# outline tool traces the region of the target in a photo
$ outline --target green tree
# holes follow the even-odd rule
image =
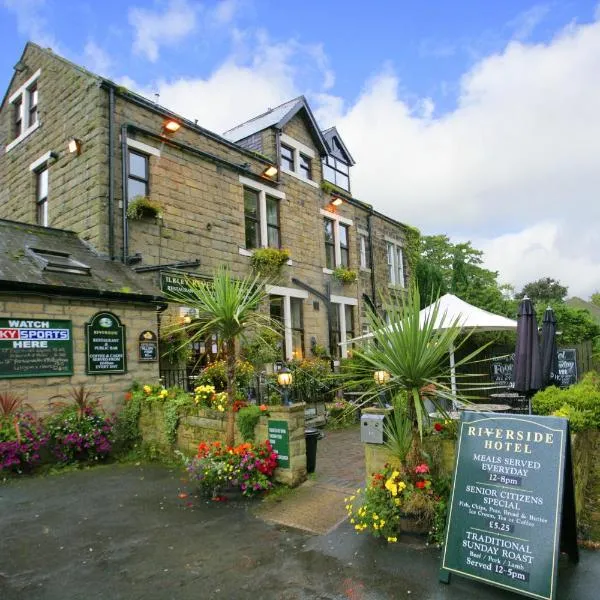
[[[591,302],[597,306],[599,306],[600,308],[600,292],[596,292],[591,295]]]
[[[600,335],[600,325],[587,310],[583,309],[573,308],[562,302],[555,301],[550,303],[554,311],[557,324],[557,328],[561,333],[557,339],[558,344],[562,346],[576,344],[580,343],[587,340],[597,340]],[[536,310],[538,322],[541,325],[545,308],[547,307],[547,303],[541,302],[536,305]]]
[[[186,281],[192,295],[182,296],[175,294],[168,295],[172,299],[197,309],[199,315],[197,320],[182,327],[189,334],[189,342],[202,341],[209,335],[217,334],[226,364],[227,389],[228,401],[226,436],[226,445],[234,445],[235,414],[233,408],[235,397],[236,361],[238,357],[240,342],[245,341],[247,336],[270,329],[274,329],[275,325],[267,314],[260,312],[260,308],[267,297],[262,281],[257,277],[253,278],[235,279],[227,268],[219,268],[210,282],[191,278]]]
[[[568,288],[561,285],[559,281],[549,277],[545,277],[529,283],[524,286],[518,297],[528,296],[534,304],[540,303],[563,302],[568,292]]]

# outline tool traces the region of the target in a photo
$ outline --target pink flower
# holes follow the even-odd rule
[[[427,464],[423,463],[415,467],[415,473],[418,474],[422,474],[427,473],[429,472],[429,468]]]

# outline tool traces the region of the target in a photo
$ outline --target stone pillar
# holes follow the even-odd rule
[[[295,488],[307,479],[306,461],[305,424],[305,403],[298,403],[290,406],[269,406],[269,417],[261,417],[260,422],[256,429],[256,441],[268,440],[268,421],[286,421],[288,425],[289,445],[289,468],[277,468],[275,472],[275,480]]]

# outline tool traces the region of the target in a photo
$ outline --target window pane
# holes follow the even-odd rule
[[[250,189],[244,188],[244,207],[245,215],[258,219],[259,194],[255,191]]]
[[[48,197],[48,168],[42,170],[37,173],[37,198],[36,198],[38,202]]]
[[[348,165],[338,159],[337,161],[336,159],[336,169],[342,173],[348,175],[349,171]]]
[[[147,180],[147,156],[140,154],[130,151],[129,156],[129,174],[142,179]]]
[[[340,224],[339,226],[340,246],[348,248],[348,226],[343,224]]]
[[[270,316],[276,321],[283,324],[283,297],[279,296],[270,296]]]
[[[335,183],[335,171],[329,166],[325,164],[323,164],[323,175],[324,179],[333,183]]]
[[[363,268],[367,268],[367,262],[366,241],[366,237],[362,234],[359,239],[360,257],[360,267]]]
[[[259,227],[257,222],[249,218],[245,218],[245,244],[247,249],[253,249],[259,247]]]
[[[396,270],[397,274],[396,283],[403,286],[404,284],[403,261],[403,252],[402,247],[398,246],[396,248]]]
[[[349,267],[349,250],[346,248],[341,247],[340,250],[340,254],[341,266],[345,267]]]
[[[281,167],[289,170],[294,171],[294,156],[293,151],[291,148],[281,144]]]
[[[268,226],[267,230],[267,234],[268,238],[267,243],[268,247],[273,248],[280,248],[280,244],[279,229],[272,226]]]
[[[329,219],[324,219],[325,250],[326,256],[326,268],[331,269],[335,268],[335,257],[333,225],[333,221]]]
[[[348,339],[354,337],[354,323],[353,316],[354,314],[352,305],[344,305],[346,326],[346,338]]]
[[[388,278],[391,283],[395,283],[394,264],[394,245],[388,242],[387,247],[387,254],[388,274]]]
[[[311,159],[304,155],[300,154],[300,170],[304,177],[308,179],[312,179],[311,170]]]
[[[267,196],[266,198],[267,220],[267,224],[279,226],[278,204],[278,200],[274,198]]]
[[[337,172],[336,175],[336,185],[346,190],[349,190],[349,180],[348,176]]]
[[[330,243],[333,244],[334,242],[334,236],[333,232],[334,228],[333,225],[333,221],[330,219],[324,219],[324,223],[325,239],[326,243]]]
[[[130,201],[137,197],[142,196],[147,196],[147,187],[145,182],[129,178],[128,183],[128,200]]]
[[[29,104],[30,108],[37,105],[38,101],[38,94],[37,85],[29,90]]]
[[[302,359],[304,354],[303,349],[303,332],[301,331],[292,330],[292,359]]]
[[[302,313],[303,303],[302,299],[298,298],[290,298],[291,310],[291,324],[292,328],[298,329],[302,329],[303,325]]]

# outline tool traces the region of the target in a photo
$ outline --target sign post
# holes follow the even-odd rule
[[[49,320],[26,317],[0,319],[0,379],[30,377],[68,376],[73,374],[73,356],[72,325],[70,320]]]
[[[567,552],[573,561],[578,561],[570,439],[568,421],[562,418],[472,412],[464,411],[461,420],[454,482],[450,506],[440,580],[448,584],[451,573],[485,582],[533,598],[552,600],[556,598],[557,563],[561,549]]]
[[[289,435],[288,422],[283,420],[268,420],[268,438],[274,450],[277,454],[278,466],[281,468],[290,468],[289,445]]]
[[[126,343],[125,328],[115,314],[108,312],[101,312],[96,314],[86,326],[86,373],[96,375],[122,373],[126,373]]]

